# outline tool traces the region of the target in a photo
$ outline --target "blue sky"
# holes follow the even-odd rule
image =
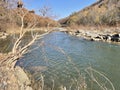
[[[24,4],[25,2],[25,7],[29,9],[30,10],[36,10],[36,11],[38,15],[38,11],[41,7],[46,6],[48,6],[52,8],[52,12],[56,15],[57,15],[59,19],[62,18],[66,17],[73,13],[74,12],[78,11],[82,9],[87,6],[88,6],[97,1],[98,0],[23,0]]]

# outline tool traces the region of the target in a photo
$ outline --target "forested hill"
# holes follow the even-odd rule
[[[70,25],[68,26],[75,25],[91,25],[89,26],[94,25],[102,25],[107,26],[105,25],[109,26],[107,25],[111,26],[115,26],[120,24],[120,0],[100,0],[91,5],[87,7],[80,11],[74,13],[70,15],[70,16],[60,20],[58,21],[63,25]]]

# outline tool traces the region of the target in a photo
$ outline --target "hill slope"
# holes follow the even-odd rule
[[[34,10],[30,11],[25,8],[18,8],[16,7],[12,8],[8,8],[9,6],[5,3],[7,2],[1,1],[0,2],[0,32],[6,31],[8,28],[9,30],[13,28],[17,29],[17,28],[21,27],[22,22],[21,21],[21,16],[24,16],[25,15],[23,22],[24,22],[24,26],[25,28],[28,27],[33,27],[32,25],[34,25],[34,27],[38,27],[38,28],[41,27],[46,27],[48,26],[53,27],[58,25],[58,21],[57,23],[56,21],[49,18],[40,16],[34,13],[36,12],[32,11]]]
[[[89,6],[78,12],[76,12],[71,15],[70,16],[59,21],[61,24],[70,25],[68,26],[75,25],[89,25],[89,26],[93,25],[91,26],[96,25],[105,25],[114,26],[120,24],[120,0],[100,0],[98,1],[90,6]]]
[[[24,8],[18,9],[20,8],[14,10],[14,14],[17,18],[15,19],[21,18],[19,16],[20,15],[23,16],[21,15],[27,13],[24,18],[24,23],[25,27],[27,27],[31,25],[32,23],[34,26],[34,23],[36,27],[47,27],[47,25],[52,26],[50,27],[56,26],[59,24],[55,21],[47,17],[43,17],[39,15],[35,14],[34,10],[30,11]],[[16,20],[16,24],[17,22],[18,26],[21,22],[22,21]],[[18,14],[19,12],[19,15]]]

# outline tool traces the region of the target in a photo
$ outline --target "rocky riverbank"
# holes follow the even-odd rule
[[[17,66],[14,68],[12,68],[2,63],[3,62],[8,58],[10,57],[10,54],[4,54],[0,53],[0,90],[33,90],[31,86],[32,86],[31,80],[29,78],[27,74],[21,67]]]
[[[26,73],[24,72],[22,68],[18,67],[17,66],[14,70],[4,66],[0,67],[0,90],[33,90],[31,86],[31,81],[28,77]]]
[[[79,29],[75,30],[68,30],[65,32],[71,35],[78,36],[76,37],[81,37],[88,40],[94,41],[98,41],[111,42],[115,42],[120,43],[120,29],[115,29],[117,30],[113,29],[115,30],[104,29],[106,30],[86,30]]]
[[[40,76],[39,77],[40,80],[35,80],[34,75],[33,76],[28,72],[24,70],[24,69],[19,66],[17,66],[13,69],[11,69],[8,67],[4,66],[0,66],[0,90],[42,90],[43,86],[42,88],[42,83],[43,83],[41,79],[43,78],[42,75]],[[40,66],[40,70],[42,69]],[[38,66],[37,70],[39,68]],[[32,68],[34,68],[33,66]]]

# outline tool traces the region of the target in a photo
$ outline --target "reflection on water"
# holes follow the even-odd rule
[[[0,39],[0,53],[7,53],[10,52],[12,50],[12,48],[16,40],[18,39],[19,35],[18,34],[12,34],[7,37],[6,39]],[[32,35],[34,35],[34,33],[36,33],[36,32],[26,32],[22,40],[21,46],[23,46],[28,43],[32,39]],[[42,34],[43,32],[42,31],[37,32],[37,34]],[[33,34],[31,35],[31,34]]]
[[[46,36],[41,40],[36,41],[36,43],[30,48],[32,49],[36,47],[39,47],[37,48],[31,52],[25,55],[18,63],[26,69],[31,71],[32,74],[38,74],[40,73],[40,71],[45,75],[44,77],[47,82],[45,82],[46,85],[51,86],[54,80],[56,86],[63,85],[67,86],[66,87],[72,83],[71,80],[79,77],[78,74],[80,70],[84,71],[84,69],[90,66],[91,66],[95,69],[104,73],[113,83],[116,89],[117,90],[119,90],[120,88],[120,84],[119,86],[120,80],[119,81],[120,75],[120,64],[119,66],[120,60],[120,46],[101,42],[95,42],[87,41],[83,39],[74,37],[61,32],[55,32]],[[39,75],[36,77],[38,78],[40,76]]]
[[[3,53],[11,51],[12,46],[13,42],[13,40],[11,36],[9,36],[5,39],[0,39],[0,53]]]

